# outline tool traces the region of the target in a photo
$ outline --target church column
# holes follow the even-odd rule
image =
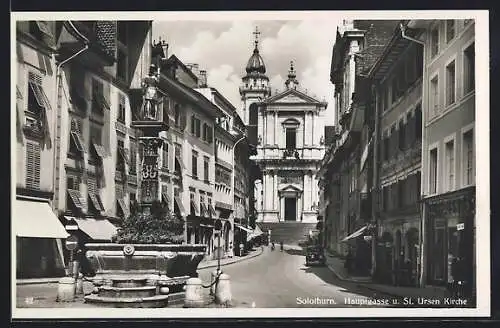
[[[315,145],[316,138],[315,137],[316,130],[315,127],[315,112],[311,112],[311,141],[310,145],[312,146]]]
[[[267,177],[268,179],[267,171],[263,171],[262,174],[262,180],[263,200],[261,208],[262,206],[262,211],[264,211],[267,209],[266,202],[266,198],[268,190],[267,187]]]
[[[302,195],[301,193],[297,193],[297,200],[296,198],[297,206],[297,216],[296,220],[299,221],[301,221],[302,217],[303,207]]]
[[[285,203],[284,198],[281,194],[280,199],[280,217],[279,219],[284,221],[285,219]]]
[[[314,191],[313,180],[313,176],[311,171],[308,171],[307,174],[309,177],[309,189],[311,194],[311,198],[309,202],[309,204],[307,204],[307,210],[309,211],[311,210],[311,206],[314,199]]]
[[[274,116],[274,129],[273,138],[274,136],[273,144],[276,145],[278,144],[278,140],[277,136],[278,130],[278,113],[275,109]]]
[[[277,210],[278,202],[278,182],[277,184],[278,178],[278,171],[274,171],[273,180],[273,210]]]
[[[271,171],[266,173],[266,192],[264,201],[266,204],[266,211],[272,210],[273,198],[273,180],[272,182],[273,172]]]
[[[265,109],[263,114],[264,116],[264,132],[263,137],[264,141],[264,145],[268,145],[270,140],[269,139],[268,122],[268,114],[266,110]]]
[[[264,120],[262,111],[259,110],[258,115],[258,137],[259,135],[262,139],[261,138],[261,143],[264,144]]]

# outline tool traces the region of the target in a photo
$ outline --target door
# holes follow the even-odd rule
[[[285,221],[296,221],[296,204],[297,206],[296,198],[287,198],[289,197],[285,198]]]

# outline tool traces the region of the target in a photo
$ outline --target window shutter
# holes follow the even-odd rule
[[[26,145],[26,187],[30,189],[40,189],[40,148],[39,144],[32,142],[27,142]]]

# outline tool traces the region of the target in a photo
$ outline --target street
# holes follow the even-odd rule
[[[371,307],[392,306],[392,304],[374,304],[373,301],[380,302],[393,302],[389,297],[377,297],[370,290],[364,289],[356,284],[339,281],[327,267],[307,267],[303,264],[305,259],[299,249],[287,245],[282,253],[277,249],[272,251],[266,246],[262,255],[222,267],[223,272],[231,276],[232,307],[282,308],[287,307]],[[24,285],[17,286],[17,307],[70,307],[74,308],[83,307],[94,307],[93,305],[84,303],[80,296],[75,302],[67,303],[60,303],[55,301],[57,293],[57,284],[47,283],[48,284]],[[205,285],[209,285],[211,272],[216,268],[199,269],[199,276]],[[210,290],[204,289],[207,296]]]
[[[356,306],[369,307],[370,297],[374,297],[371,301],[383,302],[381,298],[377,299],[370,290],[361,290],[356,284],[338,281],[327,267],[308,267],[304,266],[305,258],[299,249],[287,245],[282,253],[279,249],[272,251],[267,247],[262,255],[245,261],[222,267],[223,272],[231,276],[231,287],[234,307],[253,307],[262,308],[271,307],[275,308],[288,307],[349,307]],[[210,274],[214,269],[199,270],[201,280],[205,282],[210,281]],[[385,297],[385,301],[392,302],[389,297]],[[371,302],[371,306],[379,307],[382,305],[375,305]]]

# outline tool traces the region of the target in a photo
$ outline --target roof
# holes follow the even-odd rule
[[[320,101],[314,98],[298,89],[294,88],[289,88],[270,97],[261,102],[267,104],[274,103],[281,99],[286,100],[287,96],[291,96],[290,99],[292,99],[294,95],[296,99],[297,98],[299,99],[291,101],[296,102],[298,101],[296,100],[300,100],[305,103],[309,103],[322,104],[326,106],[326,103]]]
[[[377,80],[382,79],[386,75],[393,64],[399,57],[403,51],[409,47],[412,42],[402,37],[402,35],[399,24],[397,25],[391,38],[388,43],[379,56],[376,62],[375,61],[368,73],[372,77]],[[401,21],[402,25],[406,25],[407,21]]]
[[[264,62],[261,56],[260,55],[257,45],[256,45],[252,54],[247,63],[246,70],[247,73],[257,72],[262,74],[266,73],[266,70]]]
[[[161,74],[160,85],[160,90],[170,90],[183,97],[190,102],[198,106],[210,116],[215,117],[220,116],[224,116],[221,110],[204,96],[195,90],[185,85],[181,82],[176,80],[169,77],[164,74]]]
[[[166,63],[165,61],[165,66],[168,67],[172,66],[174,63],[180,66],[182,69],[184,71],[189,75],[196,81],[198,81],[198,76],[197,76],[177,57],[173,54],[167,59]]]

